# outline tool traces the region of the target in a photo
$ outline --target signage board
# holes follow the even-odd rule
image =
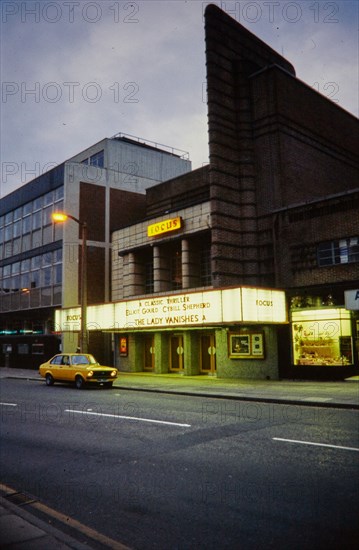
[[[346,309],[351,310],[359,310],[359,289],[355,289],[357,290],[349,290],[345,291],[345,305]]]
[[[286,310],[285,295],[283,291],[259,288],[248,288],[244,287],[241,289],[242,293],[242,320],[248,322],[267,322],[271,323],[275,322],[279,323],[286,322],[287,318]]]
[[[169,219],[165,220],[152,224],[147,227],[147,237],[155,237],[160,235],[166,233],[180,229],[182,226],[182,217],[176,217]]]
[[[287,322],[285,295],[284,291],[254,288],[239,287],[227,289],[166,295],[150,295],[140,299],[126,300],[114,303],[92,306],[87,307],[87,330],[93,330],[152,329],[159,328],[202,326],[243,322],[256,323],[283,323]],[[79,307],[55,311],[56,331],[79,331],[81,322],[81,312]]]

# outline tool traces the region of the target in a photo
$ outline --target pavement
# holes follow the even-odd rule
[[[115,390],[152,392],[168,394],[175,394],[218,399],[230,399],[274,403],[286,405],[326,407],[359,410],[359,376],[337,382],[315,381],[282,380],[278,381],[230,379],[221,379],[214,376],[186,376],[175,374],[162,374],[142,373],[121,373],[114,384]],[[0,530],[1,534],[0,549],[33,550],[58,550],[77,549],[124,548],[121,544],[114,541],[80,542],[47,522],[39,519],[19,505],[11,502],[11,494],[0,485],[3,496],[0,496]],[[0,378],[23,379],[40,383],[45,383],[36,370],[1,367]]]

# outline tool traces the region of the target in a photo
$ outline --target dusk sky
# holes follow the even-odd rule
[[[209,2],[176,0],[123,2],[102,0],[92,1],[3,1],[1,23],[1,67],[2,89],[1,112],[1,179],[0,198],[37,176],[104,138],[121,132],[187,151],[194,169],[208,162],[207,116],[205,90],[205,52],[203,11]],[[358,2],[349,0],[325,1],[240,0],[215,3],[292,63],[300,79],[354,115],[358,117]]]

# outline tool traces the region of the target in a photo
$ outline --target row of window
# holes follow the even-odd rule
[[[84,160],[80,163],[101,168],[105,167],[104,166],[104,150],[101,150],[88,158]]]
[[[63,202],[61,201],[54,205],[47,206],[46,208],[25,216],[0,229],[0,243],[3,241],[7,242],[12,239],[31,232],[47,225],[52,224],[52,213],[55,211],[59,211],[63,210]]]
[[[62,286],[59,285],[40,288],[29,288],[31,289],[15,292],[0,292],[0,311],[4,312],[44,307],[50,307],[54,306],[61,307],[62,301]]]
[[[20,261],[16,262],[0,267],[1,292],[14,292],[18,291],[23,292],[29,289],[49,286],[55,284],[62,284],[62,248],[57,250],[39,255]]]
[[[14,210],[8,212],[4,215],[0,217],[0,228],[1,228],[19,220],[24,217],[49,206],[56,203],[64,198],[64,187],[62,186],[56,189],[45,194],[19,207]]]
[[[319,244],[318,249],[318,266],[324,266],[352,263],[355,262],[359,262],[359,237],[353,237],[349,238],[345,238]]]

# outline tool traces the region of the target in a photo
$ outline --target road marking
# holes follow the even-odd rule
[[[111,414],[104,413],[100,413],[85,411],[80,411],[76,410],[66,409],[65,412],[88,415],[94,415],[98,416],[115,418],[136,421],[140,421],[144,422],[162,424],[175,426],[182,427],[191,427],[191,425],[189,424],[158,420],[143,418],[126,416]]]
[[[12,406],[16,407],[17,405],[18,404],[11,403],[7,403],[1,402],[0,405],[5,406]]]
[[[359,448],[350,447],[335,445],[330,444],[320,443],[305,441],[296,440],[280,438],[275,437],[271,439],[278,441],[294,443],[308,445],[316,446],[333,448],[347,450],[359,452]]]

